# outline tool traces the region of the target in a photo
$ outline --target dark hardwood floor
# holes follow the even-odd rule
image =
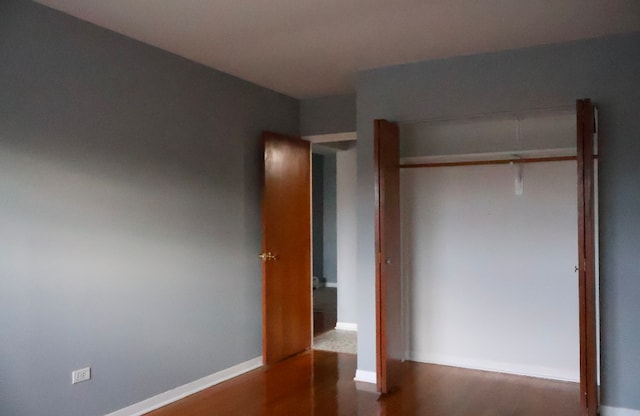
[[[328,416],[333,415],[387,416],[394,415],[453,416],[579,416],[579,384],[560,382],[410,362],[404,363],[404,377],[400,389],[382,397],[374,393],[357,389],[353,379],[356,366],[355,355],[316,351],[310,351],[265,369],[258,369],[198,393],[150,413],[151,416],[184,416],[239,415],[245,416],[296,415]]]

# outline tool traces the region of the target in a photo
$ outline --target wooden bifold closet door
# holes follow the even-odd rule
[[[594,416],[598,414],[597,357],[597,332],[596,328],[597,313],[596,309],[595,228],[595,196],[594,175],[596,124],[594,106],[588,98],[576,101],[577,129],[578,201],[579,294],[580,338],[580,365],[581,411],[583,416]]]
[[[384,120],[375,120],[374,131],[374,138],[376,214],[375,244],[376,250],[376,297],[377,345],[377,387],[379,392],[387,393],[399,385],[401,376],[401,365],[404,355],[402,328],[402,302],[400,222],[399,130],[398,125]]]

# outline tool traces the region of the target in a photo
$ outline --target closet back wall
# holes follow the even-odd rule
[[[515,196],[514,187],[515,167],[507,165],[406,169],[402,170],[403,248],[405,277],[409,287],[409,358],[418,361],[577,381],[579,377],[578,282],[574,267],[577,261],[576,162],[531,163],[524,166],[524,194]]]

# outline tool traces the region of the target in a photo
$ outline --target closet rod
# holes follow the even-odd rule
[[[417,163],[412,163],[400,164],[399,168],[414,168],[437,167],[473,166],[474,165],[494,165],[516,163],[537,163],[548,162],[569,161],[573,161],[577,160],[576,156],[555,156],[553,157],[520,158],[485,160],[471,161],[445,162]],[[597,159],[597,155],[593,157]]]

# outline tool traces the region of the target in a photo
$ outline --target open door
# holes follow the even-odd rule
[[[270,365],[290,356],[300,353],[310,348],[312,339],[311,332],[311,246],[310,143],[299,138],[266,132],[262,136],[264,148],[264,180],[262,200],[262,252],[260,256],[263,262],[263,359],[265,365]]]
[[[594,208],[595,199],[594,194],[594,156],[596,144],[596,125],[594,107],[589,99],[578,100],[576,105],[577,123],[577,155],[578,177],[578,220],[579,272],[580,368],[581,412],[583,416],[596,416],[598,412],[597,357],[597,336],[596,322],[597,318],[596,303],[595,243]]]
[[[377,328],[376,332],[377,344],[377,387],[379,392],[387,393],[400,384],[401,366],[404,355],[402,330],[401,301],[402,288],[401,284],[400,215],[399,162],[399,130],[396,124],[383,120],[374,120],[374,147],[376,179],[375,187],[376,203],[376,229],[375,236],[376,258],[376,312]]]

